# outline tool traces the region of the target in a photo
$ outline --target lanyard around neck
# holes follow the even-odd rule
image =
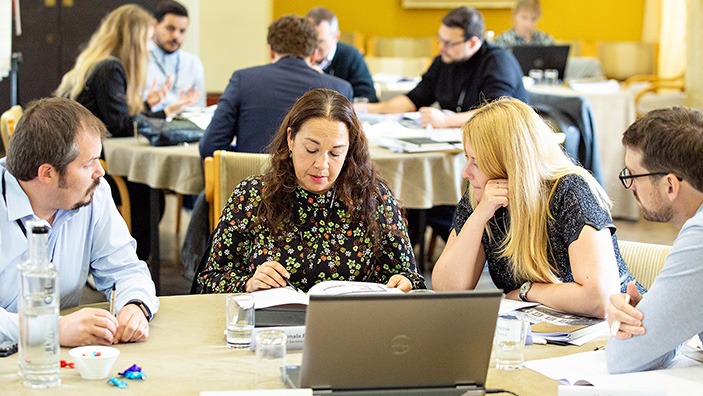
[[[2,175],[2,195],[5,203],[7,209],[8,205],[7,204],[6,191],[5,170],[3,170]],[[21,230],[25,236],[26,237],[27,237],[27,233],[26,229],[24,225],[20,219],[16,219],[16,222]]]
[[[179,76],[180,64],[180,53],[175,54],[176,58],[176,63],[174,80],[171,89],[174,93],[177,92],[177,85]],[[158,58],[158,54],[153,50],[151,50],[151,54],[155,64],[163,74],[165,78],[168,78],[168,74],[166,70],[165,66]],[[162,59],[166,60],[165,59],[166,53]]]

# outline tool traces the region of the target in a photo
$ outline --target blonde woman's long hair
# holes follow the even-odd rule
[[[547,232],[547,222],[553,218],[548,207],[560,178],[566,175],[575,174],[584,178],[603,209],[609,210],[611,203],[605,192],[589,172],[571,161],[557,142],[554,132],[531,107],[516,99],[502,98],[479,108],[463,128],[464,142],[470,144],[480,168],[489,179],[503,178],[508,180],[510,225],[505,240],[501,242],[499,255],[509,260],[512,264],[513,277],[518,280],[523,279],[539,282],[558,283],[556,269],[550,264],[549,257],[552,253]],[[472,207],[476,206],[476,200],[471,196]],[[493,237],[487,224],[489,238]]]
[[[98,29],[92,36],[87,46],[78,56],[74,68],[65,74],[60,85],[53,94],[57,96],[64,96],[75,100],[84,89],[86,82],[97,64],[111,56],[120,60],[126,69],[127,84],[126,99],[130,114],[135,115],[144,109],[142,93],[145,85],[146,73],[149,61],[149,55],[147,42],[149,28],[154,26],[154,20],[151,14],[140,6],[133,4],[126,4],[114,10],[104,17]]]

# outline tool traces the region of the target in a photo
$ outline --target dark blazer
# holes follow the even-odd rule
[[[234,72],[226,89],[220,99],[212,120],[200,141],[199,148],[202,157],[212,156],[215,150],[230,150],[256,153],[263,152],[288,112],[292,107],[296,100],[308,91],[317,88],[327,88],[336,90],[352,101],[353,96],[351,84],[339,78],[320,73],[310,68],[304,60],[298,57],[288,56],[268,65],[252,67]],[[236,146],[232,147],[231,142],[236,137]]]
[[[362,54],[357,49],[350,45],[339,42],[334,56],[329,66],[323,70],[326,73],[343,79],[351,83],[353,90],[354,97],[363,97],[368,98],[369,102],[378,102],[372,78]]]
[[[114,57],[108,57],[97,64],[87,79],[83,91],[74,99],[89,110],[104,123],[112,137],[128,137],[134,135],[133,123],[134,119],[129,113],[128,104],[126,100],[127,78],[124,66],[120,60]],[[145,102],[144,114],[151,117],[165,118],[165,112],[161,111],[152,113]]]

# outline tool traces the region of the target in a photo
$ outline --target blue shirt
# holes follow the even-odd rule
[[[199,100],[193,104],[196,106],[205,107],[206,103],[206,91],[204,75],[204,68],[202,62],[196,55],[180,50],[167,54],[151,40],[149,41],[150,61],[148,68],[144,98],[145,98],[156,79],[156,87],[160,87],[165,83],[167,75],[171,75],[172,88],[162,102],[154,106],[151,110],[155,112],[163,110],[165,106],[178,99],[180,93],[194,87],[199,90],[200,94]]]
[[[146,263],[139,260],[136,254],[136,242],[130,235],[125,223],[113,201],[108,183],[102,178],[90,204],[78,209],[57,211],[49,233],[49,256],[59,273],[61,309],[78,306],[89,272],[93,274],[97,288],[109,297],[113,283],[116,283],[117,296],[115,303],[116,312],[131,300],[140,300],[147,306],[152,315],[158,310],[159,301]],[[28,240],[15,220],[40,220],[33,212],[29,199],[14,176],[5,169],[5,158],[0,161],[0,177],[4,179],[6,191],[1,191],[6,199],[0,199],[0,281],[0,342],[18,339],[18,288],[19,274],[16,266],[28,259]]]
[[[607,366],[610,373],[615,374],[655,369],[665,367],[676,357],[682,344],[697,334],[703,340],[703,306],[700,302],[700,292],[703,288],[703,266],[701,262],[703,255],[703,205],[701,205],[694,216],[687,220],[681,229],[663,266],[648,292],[642,298],[637,307],[644,315],[642,322],[647,333],[624,340],[611,337],[606,347]]]

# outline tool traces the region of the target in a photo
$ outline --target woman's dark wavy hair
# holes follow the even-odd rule
[[[286,136],[290,127],[293,140],[307,120],[322,119],[344,123],[349,133],[349,147],[344,164],[335,183],[336,195],[348,208],[354,221],[361,221],[366,224],[369,235],[376,241],[381,232],[379,223],[374,219],[375,212],[381,202],[381,194],[378,183],[385,183],[379,175],[370,158],[368,142],[363,132],[359,121],[349,100],[336,91],[327,89],[316,89],[308,92],[298,99],[282,123],[268,148],[271,155],[271,166],[263,176],[262,200],[258,214],[258,221],[271,230],[273,235],[277,235],[294,221],[295,207],[295,190],[298,186]]]

